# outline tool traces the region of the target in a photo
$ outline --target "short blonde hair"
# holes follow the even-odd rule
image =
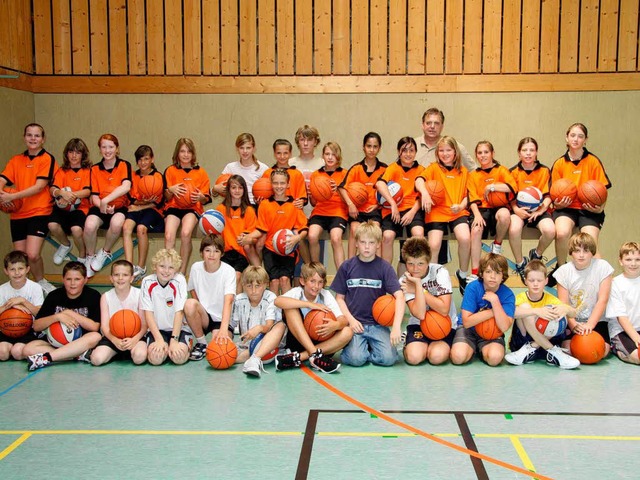
[[[329,150],[333,153],[337,160],[337,164],[339,168],[340,167],[342,163],[342,154],[340,145],[338,143],[330,141],[325,144],[322,149],[322,153],[324,156],[324,153],[325,149],[329,148]]]
[[[597,244],[595,239],[589,233],[579,232],[571,237],[569,241],[569,248],[568,252],[570,255],[579,248],[581,248],[590,252],[595,255],[597,251]]]
[[[326,277],[327,275],[325,266],[320,262],[310,262],[310,263],[302,265],[301,272],[301,278],[306,280],[314,276],[316,273],[322,278],[323,282],[326,282]]]
[[[164,248],[160,250],[153,256],[152,261],[153,268],[156,269],[157,265],[164,261],[169,261],[173,267],[177,269],[180,267],[182,260],[179,254],[173,249],[168,249]]]
[[[636,252],[640,252],[640,244],[637,242],[624,242],[620,248],[619,255],[619,259],[622,259],[624,255],[625,255]]]
[[[269,279],[268,274],[265,269],[261,266],[248,266],[242,273],[241,281],[243,285],[248,285],[253,283],[257,283],[267,285],[269,284]]]
[[[371,220],[366,221],[368,222],[360,223],[356,230],[355,235],[355,239],[357,243],[362,237],[368,236],[378,243],[382,241],[382,231],[380,227],[375,223]]]

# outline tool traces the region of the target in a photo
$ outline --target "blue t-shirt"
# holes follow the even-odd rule
[[[356,256],[342,263],[330,287],[334,292],[345,296],[345,301],[351,314],[364,325],[372,325],[376,323],[372,314],[372,306],[376,299],[388,293],[393,294],[400,290],[400,285],[393,268],[389,263],[377,256],[370,262],[363,262]]]
[[[475,313],[492,308],[490,303],[482,298],[486,291],[482,279],[471,282],[467,285],[460,309]],[[507,316],[513,318],[515,311],[515,295],[510,289],[501,283],[496,293],[502,306],[504,311]],[[459,325],[462,325],[462,319],[460,314],[459,319]]]

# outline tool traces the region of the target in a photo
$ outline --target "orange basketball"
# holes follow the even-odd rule
[[[565,197],[570,197],[573,202],[577,194],[577,187],[571,180],[560,178],[552,183],[550,190],[550,196],[553,202]]]
[[[395,313],[395,296],[388,294],[386,294],[379,297],[374,303],[372,309],[372,314],[376,322],[383,326],[389,326],[393,325]]]
[[[313,197],[317,201],[329,200],[332,196],[333,192],[331,184],[331,180],[326,176],[322,175],[316,175],[311,178],[310,185],[310,192]]]
[[[180,196],[175,195],[174,197],[177,207],[181,209],[186,209],[193,208],[195,204],[191,198],[191,194],[199,192],[197,187],[191,183],[183,183],[184,187],[186,188],[186,192],[184,195]]]
[[[16,308],[9,308],[0,314],[0,332],[6,336],[12,338],[19,338],[29,333],[32,327],[33,319],[32,315]]]
[[[110,332],[116,337],[122,339],[127,338],[131,338],[140,332],[141,328],[141,320],[137,312],[127,309],[116,311],[110,318],[109,325]]]
[[[595,364],[604,358],[605,352],[605,342],[602,336],[597,332],[593,331],[586,335],[574,335],[571,340],[570,345],[571,354],[583,364]]]
[[[352,182],[345,186],[345,189],[349,197],[355,205],[356,207],[360,207],[366,203],[369,197],[369,193],[366,186],[360,182]]]
[[[494,208],[505,207],[509,205],[511,200],[514,196],[510,193],[500,192],[495,191],[489,193],[487,197],[487,202],[490,207]]]
[[[578,198],[581,203],[587,203],[596,206],[601,206],[606,202],[608,193],[606,188],[602,182],[595,180],[590,180],[579,186],[577,193]]]
[[[216,180],[215,184],[218,185],[222,185],[226,187],[228,181],[232,175],[230,174],[221,174]]]
[[[21,209],[23,203],[23,199],[16,199],[11,202],[7,203],[0,203],[0,210],[6,213],[13,213]],[[15,193],[17,190],[13,187],[5,187],[3,190],[8,193]]]
[[[441,205],[445,203],[446,199],[446,192],[444,186],[440,181],[436,180],[429,180],[425,182],[425,187],[435,205]]]
[[[449,316],[444,316],[433,310],[427,310],[424,319],[420,322],[420,327],[425,336],[430,339],[435,341],[444,339],[451,332],[451,320]]]
[[[305,317],[303,322],[305,328],[311,339],[315,342],[320,341],[324,341],[332,337],[333,333],[328,336],[321,336],[318,334],[316,329],[321,325],[330,321],[338,321],[332,312],[326,312],[319,310],[310,310]]]
[[[494,340],[498,338],[504,334],[499,328],[496,323],[493,317],[480,323],[475,326],[476,333],[482,338],[486,340]]]
[[[267,199],[273,195],[273,191],[270,178],[262,177],[255,181],[252,188],[252,191],[254,198],[258,198]]]
[[[213,339],[208,345],[206,351],[206,357],[210,365],[215,369],[221,370],[229,368],[235,361],[237,357],[237,346],[230,340],[225,343],[218,344]]]
[[[141,177],[137,185],[138,193],[140,199],[148,199],[153,197],[157,197],[158,201],[162,198],[163,188],[164,188],[162,178],[158,175],[146,175]]]

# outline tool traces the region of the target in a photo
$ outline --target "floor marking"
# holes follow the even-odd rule
[[[16,440],[10,445],[1,452],[0,453],[0,461],[2,460],[18,447],[32,435],[29,433],[24,433]]]
[[[536,470],[521,442],[518,436],[512,435],[510,439],[523,464],[528,469],[532,472],[536,472]]]
[[[148,430],[0,430],[0,435],[11,435],[27,433],[33,435],[164,435],[187,436],[213,436],[217,435],[224,436],[242,435],[249,436],[302,436],[305,432],[285,431],[182,431],[160,430],[156,431]]]
[[[0,397],[1,397],[15,388],[27,380],[41,371],[41,369],[40,369],[29,373],[28,375],[9,387],[0,393]]]
[[[474,452],[479,452],[468,424],[463,414],[458,412],[454,416],[460,430],[462,438],[467,449]],[[483,462],[478,457],[471,456],[470,459],[478,480],[490,480]]]
[[[404,423],[380,411],[374,409],[348,395],[324,380],[314,373],[307,366],[302,366],[302,371],[319,384],[323,386],[336,395],[366,412],[374,415],[388,422],[450,448],[473,457],[489,462],[506,469],[514,471],[539,480],[550,480],[550,477],[536,474],[522,468],[494,458],[468,449],[442,439]]]
[[[306,428],[297,466],[295,480],[307,480],[308,475],[314,439],[318,418],[318,411],[311,410],[308,416]]]

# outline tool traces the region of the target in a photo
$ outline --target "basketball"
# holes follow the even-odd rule
[[[573,201],[577,194],[577,186],[570,180],[561,178],[552,183],[550,190],[550,194],[551,198],[554,202],[564,197],[569,197]]]
[[[499,328],[496,323],[493,317],[480,323],[475,326],[476,333],[482,338],[486,340],[494,340],[498,338],[504,334]]]
[[[250,341],[249,346],[249,354],[252,355],[258,350],[265,335],[263,333],[259,333],[255,338]],[[277,347],[270,352],[262,357],[263,364],[272,363],[275,359],[279,352],[279,348]]]
[[[196,193],[199,191],[197,187],[191,183],[183,183],[183,185],[186,189],[186,193],[184,195],[180,196],[175,195],[174,198],[176,204],[178,208],[182,209],[186,209],[193,208],[195,204],[191,199],[192,193]]]
[[[516,199],[516,203],[518,207],[528,209],[531,213],[538,209],[541,205],[543,200],[543,194],[537,187],[525,187],[525,188],[518,192]]]
[[[570,347],[571,355],[578,359],[582,364],[593,364],[597,363],[604,358],[605,352],[605,342],[602,336],[597,332],[593,331],[586,335],[574,335],[571,340]]]
[[[76,201],[72,204],[68,202],[61,197],[55,199],[55,203],[58,208],[69,211],[73,211],[81,204],[81,199],[76,199]],[[62,188],[61,190],[67,191],[71,192],[71,188],[67,186]]]
[[[59,348],[75,340],[79,339],[82,335],[82,328],[78,327],[74,329],[59,322],[55,322],[48,327],[47,332],[47,340],[53,347]]]
[[[360,207],[366,203],[368,199],[368,192],[367,188],[363,183],[359,182],[352,182],[346,185],[345,189],[349,197],[355,205],[356,207]]]
[[[587,203],[597,207],[603,205],[607,199],[608,193],[606,188],[602,182],[595,180],[589,180],[580,186],[577,193],[578,198],[581,203]]]
[[[433,310],[427,310],[424,318],[420,323],[420,327],[424,335],[428,338],[435,341],[444,339],[451,332],[451,320],[449,316],[444,316]]]
[[[260,198],[267,199],[273,195],[273,191],[270,178],[262,177],[255,181],[252,188],[252,191],[254,198]]]
[[[395,313],[395,296],[388,294],[386,294],[379,297],[374,303],[372,309],[372,315],[377,323],[383,326],[389,326],[393,325]]]
[[[110,332],[116,337],[120,339],[131,338],[140,332],[141,328],[141,320],[137,312],[127,309],[116,311],[110,318],[109,325]]]
[[[224,229],[225,225],[225,219],[223,214],[219,210],[210,209],[203,213],[199,220],[199,227],[202,233],[206,235],[211,234],[221,234]]]
[[[221,174],[216,180],[215,184],[218,185],[222,185],[226,188],[228,180],[229,180],[232,175],[230,174]]]
[[[23,203],[23,199],[16,199],[9,203],[0,203],[0,210],[6,213],[13,213],[17,211],[22,207]],[[8,193],[14,193],[18,190],[12,187],[4,187],[4,191]]]
[[[487,195],[487,202],[491,208],[496,208],[505,207],[509,205],[512,197],[512,193],[499,192],[495,191],[491,192]]]
[[[332,312],[326,312],[319,310],[310,310],[306,315],[303,322],[306,330],[310,338],[315,342],[324,341],[332,337],[333,333],[328,336],[321,336],[316,332],[317,327],[330,321],[338,321]]]
[[[137,184],[138,195],[140,199],[147,199],[157,197],[157,201],[160,201],[162,199],[164,187],[162,178],[158,175],[146,175],[142,176]]]
[[[567,325],[567,321],[565,317],[563,317],[557,320],[546,320],[541,318],[537,318],[535,322],[535,326],[537,330],[547,338],[552,338],[565,332]]]
[[[272,239],[272,245],[275,252],[281,255],[288,255],[292,253],[297,247],[297,245],[287,250],[286,245],[287,237],[293,235],[293,231],[289,229],[279,229],[274,235]]]
[[[392,197],[398,206],[402,200],[403,196],[403,192],[401,186],[396,182],[392,181],[388,181],[387,186]],[[390,208],[390,205],[378,191],[377,196],[378,203],[382,206],[386,208]]]
[[[0,332],[6,336],[12,338],[19,338],[29,333],[33,323],[33,318],[31,314],[16,308],[9,308],[0,314]]]
[[[311,178],[310,185],[310,192],[313,197],[317,201],[329,200],[333,195],[333,191],[331,181],[327,176],[321,175],[316,175]]]
[[[212,368],[219,370],[228,369],[235,361],[237,357],[237,346],[230,340],[225,343],[218,344],[213,339],[208,345],[206,351],[206,358]]]
[[[446,199],[446,192],[444,186],[440,181],[436,180],[427,180],[425,183],[425,187],[430,196],[432,200],[434,205],[441,205],[445,203]]]

